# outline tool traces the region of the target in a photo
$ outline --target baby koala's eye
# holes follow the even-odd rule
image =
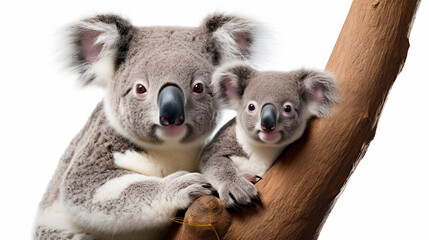
[[[283,114],[286,116],[291,116],[293,113],[294,109],[291,103],[285,103],[283,106]]]
[[[135,87],[136,94],[139,96],[143,96],[147,93],[147,89],[146,88],[143,84],[139,83],[137,83]]]
[[[197,95],[201,94],[204,90],[204,85],[201,83],[197,83],[193,85],[193,90],[192,88],[193,93]]]
[[[250,112],[251,111],[253,111],[257,108],[253,105],[255,104],[249,104],[248,108]]]

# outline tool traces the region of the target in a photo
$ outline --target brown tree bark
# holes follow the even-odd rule
[[[325,220],[352,172],[363,156],[375,134],[379,117],[388,93],[405,62],[409,45],[408,39],[415,13],[420,1],[416,0],[354,0],[326,68],[335,74],[339,83],[341,94],[341,103],[332,109],[330,119],[316,119],[310,122],[307,130],[303,137],[284,152],[256,186],[260,194],[263,205],[236,213],[229,213],[224,210],[219,200],[213,197],[203,197],[194,202],[185,214],[185,221],[200,224],[209,223],[210,208],[212,225],[222,239],[316,239]],[[175,224],[170,231],[170,238],[179,239],[217,239],[212,227],[200,227]]]

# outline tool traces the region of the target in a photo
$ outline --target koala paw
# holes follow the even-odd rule
[[[175,178],[170,180],[167,184],[166,194],[174,195],[172,200],[177,204],[178,209],[184,209],[188,207],[194,200],[201,196],[206,195],[212,195],[215,190],[213,189],[211,185],[205,177],[199,173],[186,173]]]
[[[261,177],[251,176],[248,174],[244,174],[229,182],[219,188],[219,195],[224,205],[227,209],[240,210],[240,206],[253,206],[255,205],[251,202],[255,199],[258,203],[262,203],[258,195],[256,187],[253,185],[253,181],[259,181]]]

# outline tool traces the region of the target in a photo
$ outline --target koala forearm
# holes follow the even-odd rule
[[[108,179],[99,183],[91,182],[87,182],[87,176],[80,178],[75,175],[69,179],[65,179],[62,189],[62,194],[63,204],[67,212],[78,224],[87,228],[91,231],[95,230],[103,233],[114,232],[124,232],[158,226],[165,224],[175,214],[176,210],[164,197],[164,182],[161,178],[145,176],[138,174],[129,173],[113,178],[106,176],[95,175],[88,178]]]
[[[224,156],[207,154],[205,157],[204,155],[202,160],[200,166],[202,174],[207,177],[211,184],[216,188],[227,180],[238,176],[239,174],[236,167],[228,156]]]

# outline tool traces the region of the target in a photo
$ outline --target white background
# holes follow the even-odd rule
[[[349,9],[352,0],[320,1],[233,1],[227,0],[207,1],[100,1],[76,0],[65,3],[60,1],[4,1],[0,4],[1,33],[0,42],[0,105],[0,142],[1,150],[0,199],[1,239],[29,239],[32,225],[37,206],[63,152],[74,135],[79,131],[102,96],[102,90],[95,88],[79,88],[75,82],[76,77],[63,70],[57,56],[59,37],[58,32],[65,24],[96,13],[115,12],[127,17],[136,25],[174,25],[197,26],[207,14],[217,10],[245,14],[263,22],[273,31],[272,55],[261,65],[261,69],[289,70],[303,66],[323,69],[333,48]],[[428,239],[429,193],[428,163],[429,131],[428,98],[429,36],[428,1],[422,1],[411,35],[408,58],[404,68],[394,84],[380,120],[376,136],[329,217],[319,239]]]

